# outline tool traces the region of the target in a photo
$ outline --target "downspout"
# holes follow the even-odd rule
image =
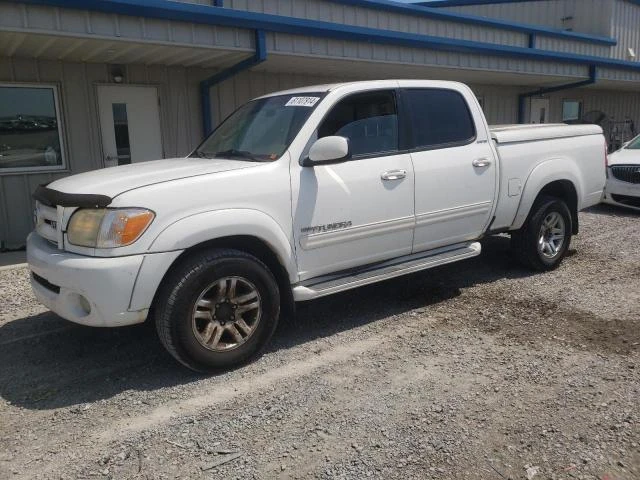
[[[597,80],[597,69],[595,65],[589,65],[589,79],[581,81],[554,87],[542,88],[538,90],[521,94],[519,95],[518,102],[518,123],[523,124],[525,116],[526,104],[526,100],[531,97],[579,87],[595,84]]]
[[[225,80],[266,60],[267,56],[266,45],[266,36],[264,30],[255,30],[255,44],[256,50],[254,55],[200,82],[201,105],[203,121],[203,133],[205,137],[212,131],[213,123],[210,101],[210,91],[211,87],[220,83]]]

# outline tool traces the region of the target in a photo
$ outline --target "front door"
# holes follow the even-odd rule
[[[352,157],[350,161],[329,165],[302,168],[296,160],[291,162],[291,175],[294,210],[293,215],[294,234],[299,273],[302,280],[337,271],[385,260],[410,253],[412,244],[414,217],[414,181],[410,155],[399,151],[399,135],[396,93],[392,89],[353,94],[339,101],[325,116],[314,135],[314,139],[332,135],[349,138]]]
[[[531,98],[531,106],[530,123],[535,124],[541,124],[548,123],[549,119],[550,100],[547,98]]]
[[[100,120],[104,160],[104,165],[107,167],[163,158],[162,142],[157,88],[152,86],[109,85],[97,87]]]
[[[410,146],[415,174],[415,209],[416,223],[413,249],[414,253],[474,240],[479,238],[489,223],[496,191],[496,166],[487,130],[474,127],[484,125],[479,107],[471,111],[468,106],[477,103],[471,91],[465,93],[442,88],[403,89],[401,93],[412,130],[412,138]]]

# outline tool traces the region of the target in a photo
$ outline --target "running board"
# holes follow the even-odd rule
[[[400,262],[395,258],[395,263],[385,262],[364,270],[338,277],[334,275],[315,278],[293,287],[294,301],[305,301],[389,279],[465,259],[477,256],[481,253],[481,246],[479,242],[461,245],[462,246],[437,253],[432,252],[428,255],[422,254],[408,256],[406,261]]]

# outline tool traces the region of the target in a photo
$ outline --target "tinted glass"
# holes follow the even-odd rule
[[[194,153],[201,157],[240,157],[262,161],[269,161],[277,159],[284,153],[299,131],[311,113],[320,102],[323,94],[305,93],[304,96],[298,95],[283,95],[254,100],[242,106],[227,118],[202,144]]]
[[[475,137],[475,127],[467,105],[462,95],[455,91],[440,89],[411,89],[402,93],[409,111],[413,135],[413,147],[417,148],[426,147],[431,147],[450,144],[467,144]]]
[[[40,88],[35,87],[0,86],[0,170],[4,168],[52,167],[62,166],[62,158],[58,120],[53,89],[45,87]]]
[[[349,138],[352,156],[398,151],[398,120],[395,96],[392,91],[378,91],[352,95],[341,101],[333,107],[322,122],[318,129],[318,138],[335,135]]]
[[[114,129],[118,160],[118,165],[131,164],[131,151],[130,146],[128,125],[127,106],[125,103],[113,103],[112,107],[114,122]]]
[[[629,143],[625,148],[627,149],[640,150],[640,136],[638,136],[630,142]]]

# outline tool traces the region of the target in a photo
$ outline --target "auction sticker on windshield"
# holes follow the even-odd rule
[[[284,106],[294,106],[313,107],[317,102],[321,98],[317,97],[313,97],[306,96],[302,97],[292,97]]]

